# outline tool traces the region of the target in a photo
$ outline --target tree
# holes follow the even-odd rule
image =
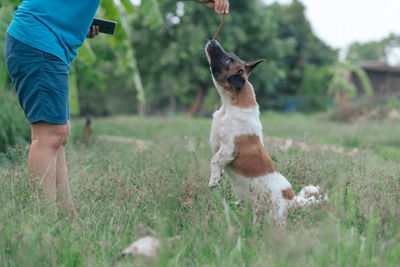
[[[158,7],[157,1],[155,0],[142,1],[139,9],[133,5],[131,1],[127,0],[102,0],[100,9],[104,14],[104,18],[115,20],[120,22],[119,27],[117,29],[115,37],[109,39],[114,48],[118,49],[122,49],[125,51],[123,61],[124,65],[131,73],[131,78],[137,92],[137,98],[139,106],[139,114],[144,116],[145,112],[146,99],[141,78],[139,69],[136,62],[134,48],[131,44],[131,41],[133,33],[130,22],[135,11],[140,12],[144,14],[144,22],[152,28],[156,29],[162,26],[164,22]],[[80,53],[83,54],[87,61],[93,64],[93,60],[89,60],[94,58],[94,54],[88,42],[80,49]],[[77,91],[77,80],[74,75],[70,75],[70,82],[72,85],[71,96],[75,96],[75,98],[70,98],[73,100],[71,104],[78,102]],[[71,105],[71,110],[73,110],[74,105]]]
[[[90,43],[97,57],[94,64],[89,67],[81,62],[77,65],[79,70],[77,80],[81,89],[80,94],[83,105],[83,112],[90,112],[97,108],[87,101],[91,89],[109,91],[108,95],[131,88],[136,88],[132,73],[134,68],[128,62],[133,58],[143,85],[143,91],[146,97],[146,110],[152,113],[171,111],[190,111],[195,114],[205,99],[210,111],[220,102],[211,80],[209,68],[204,51],[205,44],[214,34],[222,18],[197,1],[155,0],[151,3],[156,3],[164,24],[155,28],[146,18],[151,12],[144,11],[143,3],[150,3],[142,0],[142,6],[132,6],[133,12],[127,12],[125,21],[129,26],[131,35],[128,39],[124,32],[118,32],[112,38],[100,36]],[[256,60],[262,58],[267,59],[252,75],[250,79],[254,86],[260,106],[264,108],[278,107],[276,103],[282,95],[294,95],[301,93],[300,88],[304,74],[304,65],[311,64],[320,67],[333,62],[337,53],[331,49],[315,37],[304,15],[304,8],[298,1],[291,5],[274,4],[267,7],[261,0],[247,0],[245,1],[231,1],[231,8],[218,39],[225,49],[248,61]],[[99,16],[121,22],[113,1],[102,1],[102,8],[99,12]],[[105,109],[108,104],[105,93],[91,93],[91,102],[98,103],[98,107]],[[138,100],[132,101],[127,105],[138,105]]]
[[[357,90],[351,79],[351,74],[354,73],[360,81],[362,85],[362,87],[365,91],[365,95],[369,96],[373,95],[373,89],[370,81],[368,76],[362,68],[356,65],[351,64],[347,62],[341,63],[336,63],[332,68],[333,77],[329,85],[328,94],[334,97],[335,101],[335,105],[338,107],[348,106],[350,102],[348,101],[355,98],[357,94]]]
[[[284,59],[286,64],[288,76],[287,77],[288,81],[286,85],[283,89],[285,93],[294,95],[298,93],[299,84],[301,84],[304,72],[304,66],[307,64],[312,64],[316,66],[330,65],[336,61],[337,56],[337,52],[333,50],[314,35],[310,24],[305,15],[305,7],[300,1],[294,0],[291,4],[282,6],[275,4],[272,7],[278,16],[279,34],[279,39],[293,39],[293,51],[286,54]]]
[[[298,2],[288,6],[283,6],[276,4],[267,7],[261,0],[248,0],[246,1],[231,1],[231,8],[218,39],[226,50],[235,53],[242,58],[249,61],[261,58],[267,59],[251,77],[260,105],[264,107],[271,105],[274,97],[284,92],[295,94],[299,91],[303,72],[302,65],[311,62],[318,66],[334,62],[337,53],[325,45],[314,36],[304,14],[304,7]],[[136,48],[136,57],[141,70],[143,80],[146,85],[145,89],[151,97],[151,105],[160,108],[167,108],[176,104],[183,109],[190,109],[193,114],[201,102],[202,96],[208,97],[215,94],[212,82],[209,71],[209,67],[204,52],[204,47],[206,43],[214,34],[222,18],[201,5],[187,1],[166,0],[158,2],[166,23],[160,30],[154,31],[145,25],[139,15],[133,22],[135,34],[132,45]],[[298,34],[299,29],[304,30]]]
[[[346,57],[347,60],[354,63],[358,63],[364,61],[385,61],[387,60],[387,56],[386,51],[383,46],[380,42],[373,41],[364,44],[357,42],[354,43],[349,46],[348,49]]]
[[[348,47],[346,55],[346,60],[353,63],[357,64],[364,61],[382,61],[389,62],[395,51],[400,49],[400,35],[391,34],[379,41],[372,41],[364,43],[355,42]],[[397,57],[397,62],[394,62],[395,66],[400,64],[400,61]]]
[[[302,81],[300,88],[299,94],[304,97],[298,108],[304,112],[311,112],[325,110],[327,106],[328,99],[327,93],[328,89],[332,76],[331,66],[324,66],[320,67],[313,64],[306,64],[304,68],[304,73]]]

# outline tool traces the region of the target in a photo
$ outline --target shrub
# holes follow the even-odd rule
[[[353,123],[359,121],[364,121],[370,119],[375,119],[382,120],[386,118],[392,119],[396,119],[400,116],[396,108],[398,104],[395,97],[391,97],[388,102],[387,98],[372,97],[365,97],[361,98],[356,101],[347,101],[341,102],[340,107],[337,105],[330,115],[330,119],[337,121],[348,122]]]
[[[19,106],[15,95],[11,94],[9,90],[0,91],[0,153],[6,152],[9,147],[13,147],[16,144],[22,145],[27,144],[30,136],[30,129],[22,110]]]
[[[327,95],[327,90],[331,76],[331,72],[329,66],[323,66],[321,67],[309,64],[305,66],[304,75],[303,81],[300,88],[300,93],[305,96],[305,100],[300,104],[299,109],[300,111],[307,112],[321,111],[326,110],[329,102]]]

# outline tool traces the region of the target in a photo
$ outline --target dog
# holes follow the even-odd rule
[[[212,153],[210,181],[208,185],[211,189],[217,187],[224,172],[231,178],[234,192],[241,200],[248,199],[253,207],[254,221],[256,221],[257,215],[265,204],[265,200],[271,204],[269,214],[277,225],[285,225],[288,209],[297,206],[304,207],[316,204],[328,199],[321,187],[310,185],[303,188],[296,197],[291,185],[286,178],[275,169],[274,164],[264,147],[262,133],[262,126],[259,118],[260,114],[253,87],[248,80],[250,74],[263,59],[248,63],[243,61],[235,55],[226,52],[215,39],[206,44],[205,50],[210,67],[212,79],[221,99],[221,107],[213,115],[210,139]]]

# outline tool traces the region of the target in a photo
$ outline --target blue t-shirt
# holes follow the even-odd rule
[[[77,48],[83,44],[101,0],[24,0],[15,12],[12,22],[7,31],[14,38],[32,47],[57,56],[69,66],[71,62],[77,55]]]

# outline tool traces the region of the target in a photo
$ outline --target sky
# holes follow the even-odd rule
[[[365,42],[382,39],[392,33],[400,34],[400,0],[299,0],[306,6],[306,15],[310,22],[315,34],[333,48],[345,49],[350,44],[356,41],[361,42]],[[262,0],[268,3],[272,3],[276,1],[285,4],[289,3],[293,0]]]

